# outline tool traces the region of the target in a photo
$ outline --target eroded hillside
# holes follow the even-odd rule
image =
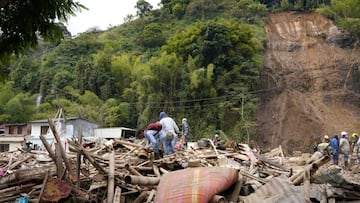
[[[267,50],[262,73],[263,89],[269,89],[262,97],[262,101],[258,111],[257,118],[259,122],[260,145],[269,149],[280,145],[287,151],[300,150],[304,151],[309,150],[312,143],[320,139],[324,134],[335,135],[344,130],[350,133],[360,132],[360,116],[358,88],[358,80],[359,54],[357,50],[350,48],[351,40],[347,34],[340,30],[328,19],[316,13],[277,13],[269,15],[266,27],[267,43]]]

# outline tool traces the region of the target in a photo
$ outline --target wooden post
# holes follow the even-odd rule
[[[77,166],[76,170],[77,176],[77,188],[80,188],[80,178],[81,162],[81,153],[77,153]],[[81,146],[82,144],[82,128],[81,126],[78,132],[78,140]]]
[[[310,196],[310,170],[305,170],[304,173],[304,178],[303,176],[304,181],[303,188],[304,186],[304,190],[305,202],[307,203],[311,203]]]
[[[59,143],[61,147],[60,148],[61,155],[65,164],[67,170],[71,175],[71,168],[70,163],[68,159],[65,151],[61,144],[61,141],[59,136],[57,132],[54,124],[52,120],[48,119],[49,126],[51,130],[52,131],[57,143]]]
[[[56,162],[55,155],[51,148],[50,144],[47,142],[46,138],[42,135],[40,135],[40,138],[45,147],[48,152],[49,156],[51,157],[54,162],[55,164]]]
[[[238,177],[238,179],[236,183],[235,187],[231,195],[231,201],[234,202],[238,202],[239,195],[241,188],[243,184],[243,177],[239,172]]]
[[[113,198],[113,203],[120,203],[121,199],[121,188],[118,186],[117,186],[115,191],[114,200]]]
[[[45,187],[46,186],[49,175],[49,171],[47,171],[47,172],[44,179],[42,186],[40,191],[39,198],[37,201],[37,203],[39,203],[41,200],[42,195],[44,191]]]
[[[114,180],[115,162],[115,154],[114,150],[113,150],[110,155],[109,165],[108,182],[108,186],[107,201],[108,203],[112,203],[114,198],[114,187],[115,185]]]

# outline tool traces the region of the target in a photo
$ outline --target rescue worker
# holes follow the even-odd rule
[[[330,140],[331,152],[333,160],[333,163],[336,165],[338,165],[339,155],[339,142],[338,135],[334,135],[332,139]]]
[[[347,138],[347,133],[344,131],[342,131],[341,134],[341,138],[339,144],[340,150],[344,157],[344,167],[347,169],[349,165],[349,156],[350,148],[350,144]]]
[[[331,148],[330,147],[330,142],[329,137],[328,135],[324,135],[324,138],[320,144],[318,144],[317,148],[319,152],[320,152],[325,155],[329,155],[330,153]]]
[[[354,133],[353,132],[351,141],[352,145],[352,152],[355,153],[355,154],[357,158],[357,164],[360,164],[360,141],[359,137],[357,133]]]
[[[185,147],[187,147],[187,143],[189,139],[190,135],[190,128],[186,118],[183,118],[182,121],[182,139]]]
[[[160,115],[160,122],[162,126],[162,133],[166,135],[164,139],[165,152],[167,155],[170,154],[175,153],[175,145],[177,141],[177,137],[179,133],[179,129],[177,125],[174,120],[170,117],[164,112],[161,112]]]
[[[163,139],[164,141],[165,135],[161,132],[162,128],[162,125],[158,122],[154,123],[151,123],[147,126],[146,130],[140,130],[136,133],[136,137],[141,138],[145,138],[146,142],[146,146],[145,150],[149,153],[154,152],[155,159],[158,159],[163,157],[163,154],[161,149],[163,144]]]

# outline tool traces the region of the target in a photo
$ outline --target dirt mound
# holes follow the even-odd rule
[[[360,59],[358,50],[349,47],[351,43],[351,37],[339,29],[328,19],[316,13],[293,13],[285,12],[283,13],[270,14],[265,28],[267,37],[267,50],[264,63],[264,67],[261,74],[263,88],[269,90],[264,93],[256,116],[259,123],[260,145],[265,149],[270,149],[279,145],[289,152],[296,150],[309,151],[313,142],[321,140],[323,135],[327,134],[331,136],[344,130],[351,134],[355,132],[360,133],[360,110],[358,106],[360,99],[358,92],[359,86],[359,73],[358,68]]]

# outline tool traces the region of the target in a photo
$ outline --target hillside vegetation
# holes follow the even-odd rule
[[[263,90],[260,79],[266,47],[266,42],[264,28],[268,12],[277,12],[281,10],[303,11],[317,9],[356,36],[359,29],[351,29],[360,24],[358,18],[359,12],[347,11],[343,5],[352,5],[354,9],[360,7],[357,1],[340,1],[278,0],[272,1],[238,0],[162,0],[160,8],[155,10],[145,1],[139,0],[136,6],[139,12],[136,17],[129,15],[121,26],[113,27],[105,31],[92,29],[75,37],[66,38],[58,43],[46,43],[40,41],[37,48],[19,56],[8,66],[10,79],[0,87],[0,123],[17,123],[52,117],[60,106],[64,109],[67,116],[78,116],[97,123],[103,127],[122,126],[134,128],[143,128],[149,122],[157,121],[160,112],[165,111],[180,124],[181,117],[186,117],[191,125],[193,139],[206,136],[211,136],[220,129],[237,141],[256,138],[262,132],[258,130],[258,120],[254,118]]]

